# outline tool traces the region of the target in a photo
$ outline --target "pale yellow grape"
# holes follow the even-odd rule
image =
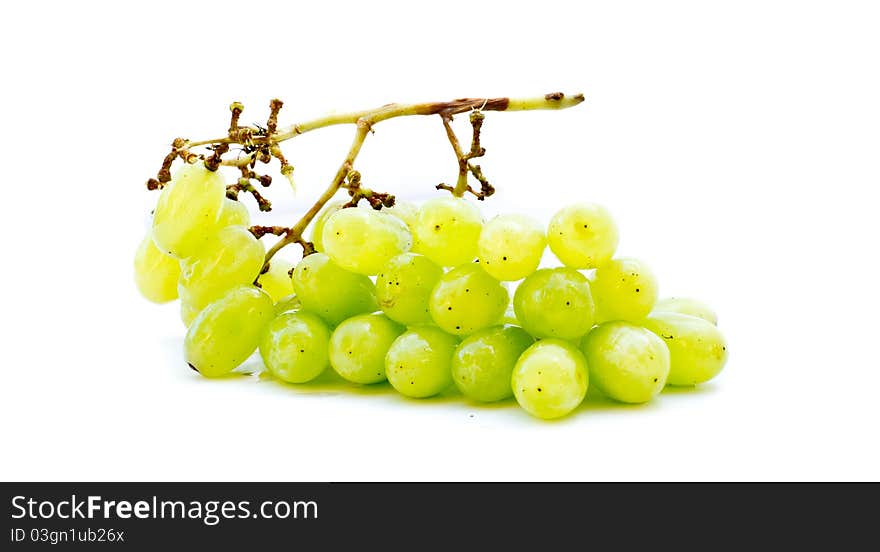
[[[482,228],[478,242],[478,257],[485,271],[498,280],[512,281],[524,278],[536,270],[541,260],[546,244],[546,240],[543,229],[538,222],[527,216],[516,214],[500,215],[489,221]]]
[[[547,238],[550,248],[564,265],[579,269],[597,268],[612,259],[618,244],[618,230],[608,211],[602,206],[594,204],[578,204],[563,208],[552,217],[548,227]]]
[[[347,271],[338,266],[325,253],[314,253],[301,260],[294,270],[292,281],[295,293],[302,304],[303,309],[321,316],[329,325],[334,326],[354,315],[373,312],[378,308],[376,301],[374,284],[367,276]]]
[[[473,261],[477,255],[477,244],[482,226],[482,217],[478,208],[467,200],[449,197],[431,199],[424,203],[419,210],[415,223],[415,250],[426,256],[440,266],[455,266]]]
[[[213,377],[225,375],[232,371],[248,358],[257,348],[263,329],[274,317],[273,302],[267,294],[253,285],[235,287],[206,307],[198,314],[189,327],[184,342],[185,359],[190,366],[204,376]]]
[[[645,327],[663,339],[670,352],[670,370],[667,383],[678,386],[688,386],[706,382],[715,377],[723,368],[727,360],[727,346],[724,337],[715,325],[703,319],[683,314],[670,312],[654,312],[642,323]]]
[[[155,245],[149,232],[137,249],[134,260],[134,276],[136,285],[141,294],[147,299],[156,303],[164,303],[172,301],[178,297],[177,283],[180,273],[179,261],[175,258],[168,255],[159,250]]]
[[[330,331],[326,324],[320,317],[307,312],[283,313],[270,321],[261,337],[259,345],[260,354],[268,371],[278,378],[289,383],[304,383],[313,379],[322,373],[329,364],[329,347]]]
[[[198,315],[201,310],[192,305],[187,300],[185,296],[181,297],[180,306],[180,315],[185,327],[189,328],[193,321]]]
[[[291,293],[280,300],[275,302],[274,313],[278,315],[288,312],[293,312],[301,309],[301,303],[295,294]],[[189,327],[201,310],[191,305],[187,299],[186,294],[181,298],[180,305],[180,313],[181,319],[186,327]]]
[[[185,296],[191,306],[200,309],[230,289],[238,285],[251,283],[255,281],[263,265],[265,252],[263,244],[252,235],[244,226],[230,226],[220,230],[212,240],[208,241],[199,253],[181,263],[181,274],[179,282],[181,297]]]
[[[589,382],[589,378],[586,362],[580,350],[568,341],[553,339],[543,339],[530,346],[519,358],[512,373],[511,384],[515,396],[519,404],[528,412],[534,416],[545,419],[559,418],[573,411],[585,397]]]
[[[325,252],[336,264],[345,269],[359,274],[372,275],[378,274],[391,258],[408,251],[412,245],[412,236],[406,225],[398,218],[383,212],[371,209],[348,208],[342,209],[331,215],[324,225],[322,239]]]
[[[403,395],[414,398],[425,398],[441,392],[452,384],[451,367],[452,356],[458,342],[457,338],[444,332],[439,328],[428,326],[419,326],[411,328],[394,340],[385,357],[386,376],[393,387]]]
[[[595,271],[591,286],[597,309],[599,322],[618,320],[637,322],[645,318],[654,307],[658,294],[658,282],[652,271],[644,262],[631,258],[619,258],[604,264]]]
[[[443,269],[424,256],[411,253],[404,253],[391,259],[376,277],[376,297],[383,312],[391,319],[405,325],[415,325],[431,323],[432,321],[429,309],[429,300],[432,290],[443,274]]]
[[[260,275],[257,281],[264,290],[277,302],[293,293],[293,286],[290,272],[293,268],[293,263],[276,256],[271,259],[268,271]]]
[[[405,331],[405,327],[398,324],[382,314],[369,314],[352,317],[342,323],[332,332],[329,350],[330,364],[339,375],[350,382],[361,384],[370,384],[385,381],[385,357],[393,341]]]
[[[497,326],[482,330],[468,337],[457,347],[453,356],[452,367],[453,380],[462,394],[471,399],[483,402],[499,401],[512,396],[511,378],[514,367],[520,356],[535,340],[522,329],[515,326]]]
[[[414,236],[414,231],[419,209],[415,203],[402,200],[395,200],[395,203],[392,207],[383,209],[386,213],[396,217],[404,222]]]
[[[499,323],[505,312],[509,303],[509,294],[503,284],[486,273],[478,263],[468,263],[455,268],[442,276],[432,290],[429,300],[429,308],[431,316],[435,323],[446,332],[457,335],[468,335],[480,329]]]
[[[218,228],[235,225],[242,226],[250,226],[250,215],[248,209],[242,202],[225,197],[218,221]]]
[[[294,293],[292,293],[275,302],[275,310],[276,314],[282,314],[288,312],[293,312],[302,309],[302,303]]]
[[[340,210],[346,201],[337,200],[337,201],[328,202],[317,216],[312,224],[311,237],[311,241],[316,251],[324,252],[324,246],[322,236],[324,226],[328,219],[336,212]]]
[[[565,267],[550,269],[540,269],[529,276],[517,287],[513,302],[516,318],[525,330],[535,337],[552,337],[564,339],[578,339],[591,329],[594,323],[595,315],[594,302],[589,283],[586,277],[576,270]]]
[[[670,369],[670,353],[662,339],[647,329],[625,322],[606,322],[595,328],[583,338],[581,347],[588,365],[591,384],[595,386],[607,396],[615,400],[628,403],[642,403],[647,402],[660,392],[665,385]]]
[[[676,312],[701,318],[717,326],[718,319],[714,310],[704,303],[696,299],[683,297],[669,297],[658,300],[654,307],[654,312]]]
[[[226,191],[225,181],[219,173],[207,170],[201,162],[194,165],[185,165],[177,171],[170,182],[163,188],[154,212],[153,223],[153,239],[159,249],[179,259],[183,259],[198,253],[205,243],[213,237],[217,231]]]

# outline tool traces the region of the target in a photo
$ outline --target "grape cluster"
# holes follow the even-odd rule
[[[615,258],[619,231],[606,209],[594,204],[569,205],[555,214],[546,229],[530,217],[508,213],[485,222],[475,202],[449,196],[432,199],[419,206],[404,202],[383,210],[328,204],[312,223],[311,239],[315,249],[295,266],[275,257],[264,271],[265,247],[249,229],[249,212],[238,202],[225,197],[225,181],[202,164],[185,165],[163,189],[154,213],[152,228],[135,255],[135,280],[144,297],[159,304],[180,298],[182,319],[188,328],[183,347],[187,364],[207,378],[229,374],[257,350],[268,372],[282,381],[301,384],[318,377],[328,366],[353,384],[373,384],[387,380],[400,394],[416,398],[431,397],[454,385],[469,399],[486,402],[514,397],[527,412],[541,418],[557,418],[572,412],[583,400],[590,383],[613,400],[634,404],[649,401],[667,385],[695,386],[719,374],[727,359],[727,347],[712,309],[691,298],[658,299],[657,279],[646,263],[634,258]],[[539,269],[548,247],[563,266]]]

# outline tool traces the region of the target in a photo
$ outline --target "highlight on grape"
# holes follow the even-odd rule
[[[463,99],[425,104],[389,104],[372,110],[332,115],[279,128],[280,100],[272,100],[266,125],[240,126],[243,105],[233,102],[227,135],[207,140],[175,139],[156,177],[147,182],[148,189],[161,190],[149,229],[134,258],[135,284],[144,297],[158,304],[179,300],[181,318],[187,329],[183,344],[185,363],[206,378],[229,375],[257,351],[268,374],[284,383],[307,384],[329,368],[354,386],[388,382],[400,394],[414,398],[432,397],[454,386],[471,401],[491,402],[514,398],[526,412],[541,419],[560,418],[578,409],[591,385],[610,399],[626,403],[648,403],[667,386],[693,386],[712,380],[727,363],[727,346],[713,310],[696,298],[658,297],[658,278],[642,260],[616,256],[619,229],[605,207],[586,202],[563,206],[546,224],[518,212],[485,220],[478,205],[495,191],[475,160],[486,154],[479,135],[487,112],[570,108],[584,101],[584,96],[554,93],[534,98]],[[354,167],[359,150],[375,124],[394,117],[438,115],[458,162],[455,185],[437,184],[438,196],[418,205],[366,187]],[[354,141],[330,185],[292,227],[252,225],[244,196],[251,196],[260,211],[271,211],[271,203],[259,190],[271,186],[273,178],[254,169],[275,162],[292,187],[294,167],[284,156],[279,144],[306,132],[341,123],[355,126]],[[470,148],[464,148],[450,125],[454,115],[467,113],[472,127]],[[303,257],[296,265],[275,255],[290,244],[300,247]],[[267,250],[264,237],[276,237]]]

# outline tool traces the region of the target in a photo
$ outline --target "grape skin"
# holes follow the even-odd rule
[[[718,320],[717,314],[708,306],[704,303],[696,299],[683,297],[669,297],[658,300],[654,307],[654,312],[676,312],[682,314],[693,316],[703,319],[717,326]]]
[[[611,261],[603,265],[595,271],[592,282],[592,289],[597,308],[598,320],[603,322],[618,320],[637,322],[644,319],[652,310],[658,295],[658,285],[656,277],[646,264],[636,259],[628,258],[619,258]]]
[[[562,267],[553,269],[541,269],[526,278],[518,287],[515,293],[513,302],[517,320],[527,332],[536,337],[569,339],[574,340],[579,339],[591,329],[594,323],[595,311],[593,299],[588,279],[576,270]]]
[[[443,274],[443,269],[424,256],[411,253],[405,253],[392,258],[376,277],[376,297],[380,308],[391,319],[402,324],[412,325],[432,323],[429,307],[429,300],[432,290]]]
[[[613,257],[619,240],[617,227],[607,210],[602,206],[594,204],[578,204],[566,207],[556,213],[549,222],[547,239],[551,250],[564,265],[578,269],[596,268],[603,265]]]
[[[315,378],[323,372],[329,364],[329,348],[330,332],[326,324],[319,316],[306,312],[288,312],[275,317],[267,326],[259,341],[259,351],[265,365],[271,374],[287,383],[305,383]]]
[[[265,292],[251,285],[233,288],[203,309],[194,319],[187,332],[184,342],[184,356],[190,366],[205,377],[215,377],[227,374],[244,362],[256,349],[263,329],[274,317],[272,300]]]
[[[200,310],[188,302],[185,297],[181,297],[180,306],[180,316],[186,328],[189,328],[194,320],[199,314]]]
[[[426,256],[440,266],[456,266],[473,261],[477,255],[477,245],[482,225],[482,217],[478,208],[464,199],[445,197],[429,200],[423,204],[416,219],[414,237],[416,251]]]
[[[416,204],[408,201],[396,200],[392,207],[384,209],[383,211],[390,215],[394,216],[402,221],[408,228],[413,236],[415,235],[415,225],[418,215],[419,209]]]
[[[727,361],[727,348],[725,339],[716,326],[703,319],[678,313],[668,312],[654,312],[642,323],[646,328],[662,338],[670,352],[670,372],[667,380],[668,384],[678,386],[691,386],[709,381],[720,373]]]
[[[250,215],[246,206],[239,201],[228,198],[224,198],[223,206],[222,206],[218,221],[217,228],[223,228],[229,226],[250,226]]]
[[[164,253],[155,246],[152,237],[149,232],[139,245],[134,258],[134,276],[137,288],[143,297],[155,303],[166,303],[172,301],[178,297],[177,283],[180,273],[180,264],[178,260]]]
[[[565,416],[576,408],[585,397],[589,382],[586,362],[581,352],[568,341],[556,339],[543,339],[530,346],[519,358],[512,373],[511,384],[517,401],[529,414],[544,419],[552,419]]]
[[[322,238],[323,230],[325,224],[331,215],[340,210],[346,202],[339,200],[331,202],[328,202],[323,209],[317,216],[312,224],[311,237],[311,241],[316,251],[324,252],[324,246]]]
[[[222,176],[205,168],[203,164],[184,166],[177,171],[172,179],[163,189],[154,212],[153,223],[153,239],[159,249],[179,259],[184,259],[196,254],[203,245],[214,236],[218,228],[218,222],[225,198],[226,186]]]
[[[435,327],[428,326],[412,327],[394,340],[385,357],[386,377],[391,384],[399,393],[412,398],[426,398],[440,393],[452,384],[451,367],[451,359],[458,342],[457,338]]]
[[[379,314],[358,315],[341,323],[333,332],[330,339],[329,354],[330,364],[339,375],[349,381],[359,384],[369,384],[385,381],[385,357],[394,340],[405,331],[404,327],[397,324],[384,315]]]
[[[538,222],[527,216],[515,214],[507,214],[496,217],[485,224],[481,231],[478,242],[478,252],[479,260],[486,272],[498,280],[513,281],[524,278],[536,270],[541,260],[546,244],[546,238],[543,230]]]
[[[209,303],[233,287],[242,284],[249,284],[255,281],[263,265],[265,251],[262,243],[258,240],[243,226],[230,226],[223,229],[195,256],[189,258],[181,263],[181,273],[179,283],[179,296],[184,299],[194,308],[201,310]]]
[[[378,274],[384,265],[393,257],[409,250],[412,245],[412,236],[406,225],[399,219],[386,213],[369,209],[347,208],[335,212],[327,219],[322,232],[322,241],[325,251],[332,260],[342,268],[359,274],[372,275]]]
[[[275,313],[278,315],[288,312],[294,312],[299,310],[302,308],[302,304],[298,297],[293,293],[292,293],[276,301],[275,306]]]
[[[509,295],[507,290],[501,283],[490,276],[476,263],[470,263],[458,267],[443,275],[432,290],[429,301],[429,308],[433,321],[446,332],[457,335],[468,335],[478,330],[498,323],[504,314],[509,303]]]
[[[670,353],[664,341],[650,331],[626,322],[607,322],[595,328],[583,338],[581,349],[588,364],[591,384],[596,386],[603,394],[617,401],[628,403],[644,403],[649,401],[664,388],[670,369]]]
[[[347,271],[338,266],[325,253],[315,253],[305,257],[296,267],[293,274],[293,288],[304,309],[320,316],[331,326],[335,326],[346,319],[358,314],[374,312],[378,308],[375,297],[375,288],[371,280],[366,276]]]
[[[462,341],[456,349],[452,361],[452,374],[454,382],[463,395],[471,399],[482,402],[490,402],[499,401],[513,396],[511,385],[511,378],[514,367],[519,357],[535,340],[522,329],[515,326],[499,326],[481,330]]]
[[[257,281],[263,290],[267,292],[273,299],[276,302],[293,293],[293,287],[290,272],[293,268],[293,264],[286,260],[276,256],[271,259],[268,271],[260,275]]]

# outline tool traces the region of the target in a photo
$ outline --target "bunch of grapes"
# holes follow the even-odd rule
[[[226,197],[226,184],[219,173],[199,163],[184,165],[164,187],[154,213],[152,227],[135,256],[135,278],[142,295],[158,304],[180,298],[182,318],[188,328],[184,342],[185,361],[206,378],[228,375],[258,350],[267,371],[284,382],[306,384],[329,368],[351,383],[364,385],[387,381],[401,394],[416,398],[431,397],[454,385],[469,399],[485,402],[514,398],[528,413],[541,418],[557,418],[572,412],[583,400],[590,383],[611,399],[628,403],[647,403],[667,385],[690,386],[711,380],[723,369],[728,351],[713,311],[698,300],[681,298],[658,299],[658,283],[651,269],[638,259],[615,257],[619,231],[606,209],[594,204],[568,205],[556,213],[546,227],[528,216],[506,213],[485,222],[475,201],[449,196],[434,198],[419,206],[402,202],[385,209],[338,203],[327,205],[311,224],[311,243],[296,267],[275,257],[265,266],[265,247],[249,228],[249,213],[240,202]],[[561,266],[540,268],[549,248]]]

